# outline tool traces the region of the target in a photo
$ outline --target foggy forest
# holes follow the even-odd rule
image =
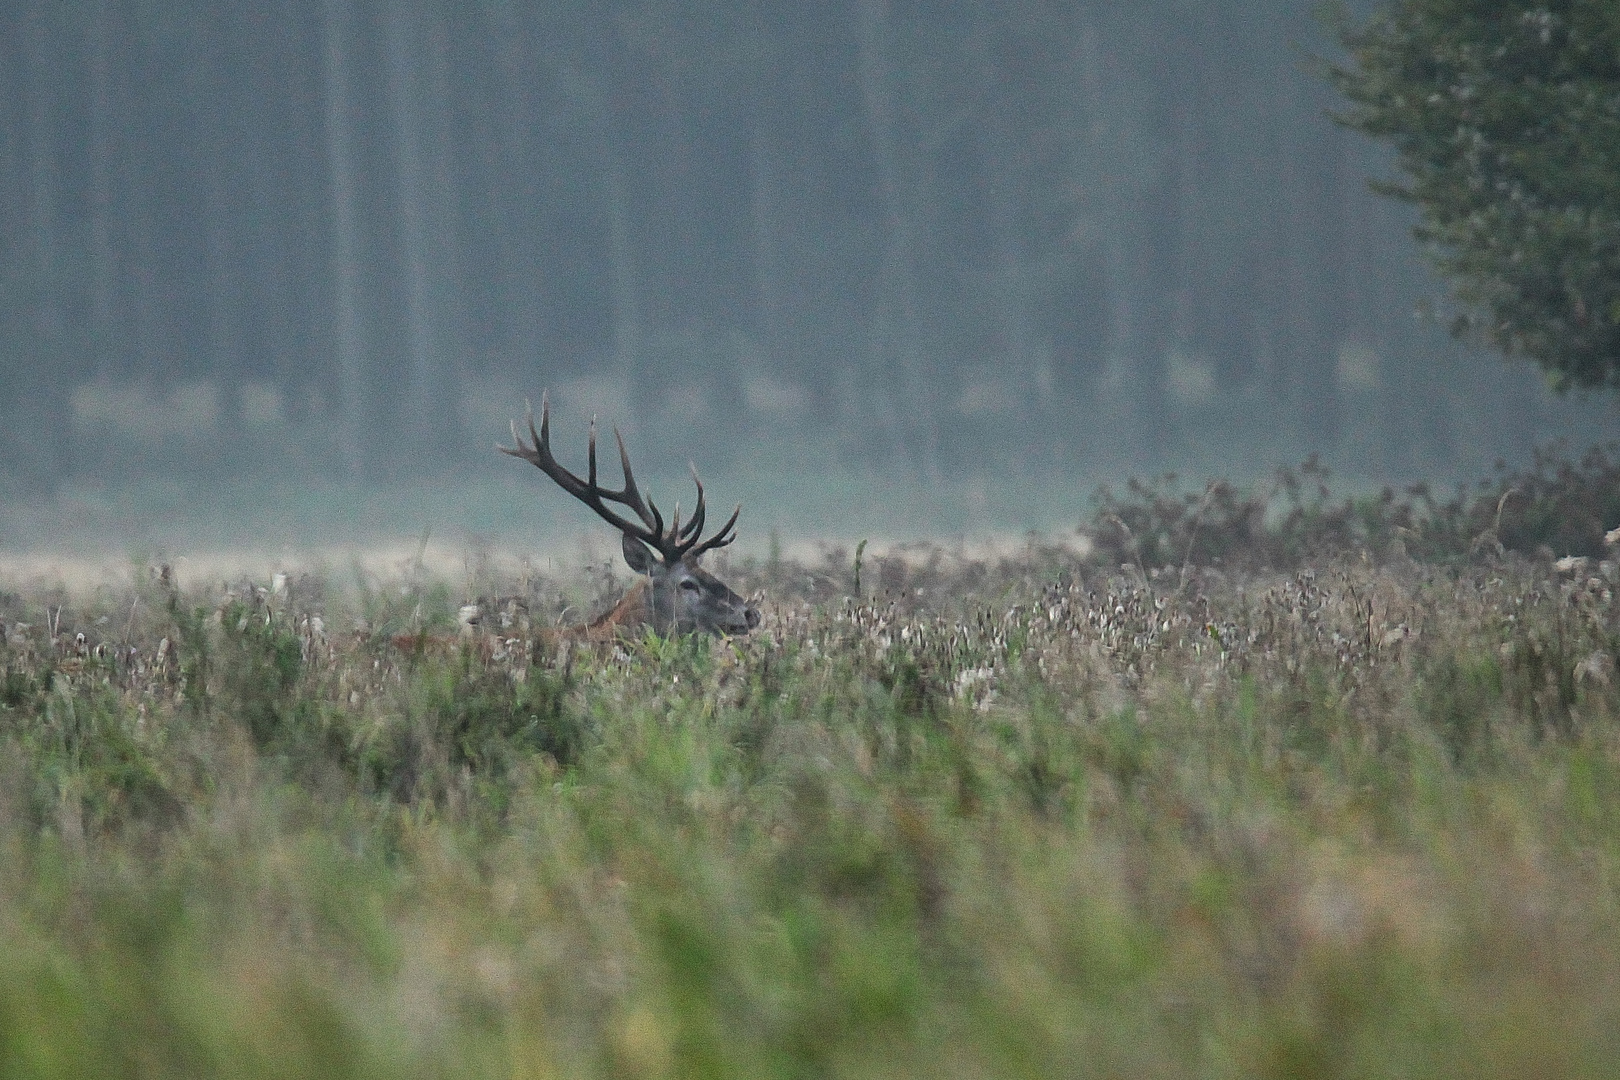
[[[1613,0],[841,0],[460,0],[6,0],[0,4],[0,1079],[567,1078],[614,1080],[1588,1078],[1620,1069],[1620,4]]]
[[[544,389],[577,443],[591,414],[621,428],[650,475],[678,477],[689,458],[768,508],[792,505],[827,476],[880,477],[886,497],[976,482],[983,528],[1051,525],[1050,497],[1068,514],[1097,484],[1164,470],[1246,477],[1317,454],[1351,482],[1471,477],[1557,437],[1585,446],[1616,431],[1609,403],[1550,394],[1532,368],[1458,346],[1424,310],[1442,291],[1412,249],[1409,211],[1367,189],[1390,169],[1385,150],[1332,122],[1333,93],[1315,68],[1334,51],[1314,5],[1286,0],[952,3],[749,4],[124,0],[16,1],[0,13],[0,481],[16,501],[166,482],[351,486],[515,484],[490,446]]]

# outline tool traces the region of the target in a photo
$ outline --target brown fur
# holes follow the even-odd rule
[[[634,633],[652,622],[652,613],[648,602],[649,582],[641,578],[624,595],[612,609],[587,624],[563,627],[542,629],[538,635],[539,640],[548,645],[555,645],[567,640],[595,643],[611,642],[628,633]]]
[[[464,648],[471,650],[474,656],[486,662],[492,659],[500,644],[500,639],[488,634],[473,635],[433,633],[420,631],[416,633],[396,634],[389,637],[389,644],[401,653],[412,656],[427,656],[450,657],[459,656]]]
[[[587,624],[538,629],[534,634],[535,642],[547,648],[554,648],[565,642],[596,644],[610,643],[624,636],[632,636],[652,623],[652,614],[648,600],[651,585],[643,578],[637,581],[611,609]],[[420,632],[391,635],[388,642],[395,650],[410,656],[456,657],[468,648],[474,657],[488,663],[499,649],[502,639],[490,634],[451,634]]]

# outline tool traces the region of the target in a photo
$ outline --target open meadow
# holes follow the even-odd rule
[[[0,1080],[1620,1080],[1620,0],[1023,0],[1013,3],[342,0],[8,0],[0,26]]]
[[[453,579],[410,564],[393,573],[306,569],[219,582],[138,564],[91,589],[0,581],[0,1076],[1072,1077],[1597,1076],[1620,1074],[1620,575],[1600,547],[1582,559],[1516,551],[1501,497],[1416,522],[1376,501],[1256,519],[1248,502],[1214,488],[1175,499],[1145,489],[1104,505],[1092,554],[1038,544],[993,559],[918,547],[897,554],[830,550],[819,561],[732,559],[726,579],[762,599],[763,623],[752,635],[570,644],[539,631],[612,601],[607,572],[555,576],[481,566]],[[1353,543],[1317,544],[1360,513]],[[1245,521],[1253,559],[1230,545]]]

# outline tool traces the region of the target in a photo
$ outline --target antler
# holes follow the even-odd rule
[[[678,520],[672,524],[671,533],[683,546],[682,552],[696,557],[708,551],[727,546],[737,538],[734,529],[740,514],[741,507],[739,502],[723,526],[707,540],[698,543],[706,519],[704,489],[694,464],[688,463],[698,494],[698,500],[691,520],[684,529],[678,529]]]
[[[698,496],[691,520],[681,526],[679,503],[666,530],[663,517],[651,499],[644,499],[636,485],[622,435],[613,429],[621,460],[623,485],[618,491],[603,488],[597,483],[596,424],[594,417],[590,425],[587,478],[581,478],[560,465],[550,451],[549,439],[549,396],[543,392],[540,428],[536,432],[532,407],[526,404],[526,418],[530,442],[526,445],[513,422],[511,426],[515,448],[496,446],[500,452],[528,461],[621,532],[642,541],[657,551],[667,566],[727,545],[735,540],[734,527],[741,510],[740,503],[724,526],[708,540],[699,541],[706,517],[705,494],[694,465],[691,469]],[[606,503],[622,505],[635,513],[639,523],[616,514]]]

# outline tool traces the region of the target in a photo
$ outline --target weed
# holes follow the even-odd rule
[[[993,562],[917,552],[864,567],[887,596],[837,595],[853,564],[842,554],[823,572],[784,561],[734,569],[745,590],[776,580],[766,624],[746,639],[647,638],[545,654],[523,606],[465,598],[413,568],[402,581],[184,590],[166,573],[77,607],[55,594],[8,597],[0,686],[0,1071],[21,1075],[644,1076],[1581,1075],[1609,1072],[1620,1001],[1620,813],[1620,574],[1612,565],[1519,558],[1509,498],[1493,544],[1457,548],[1478,521],[1428,504],[1408,520],[1393,499],[1337,504],[1301,469],[1281,519],[1223,488],[1112,508],[1133,538],[1132,567],[1115,572],[1051,549]],[[503,582],[481,570],[477,589],[555,606],[591,583]],[[1450,528],[1444,558],[1333,556],[1341,540],[1423,549]],[[1531,506],[1604,473],[1589,462],[1545,490],[1513,477]]]

